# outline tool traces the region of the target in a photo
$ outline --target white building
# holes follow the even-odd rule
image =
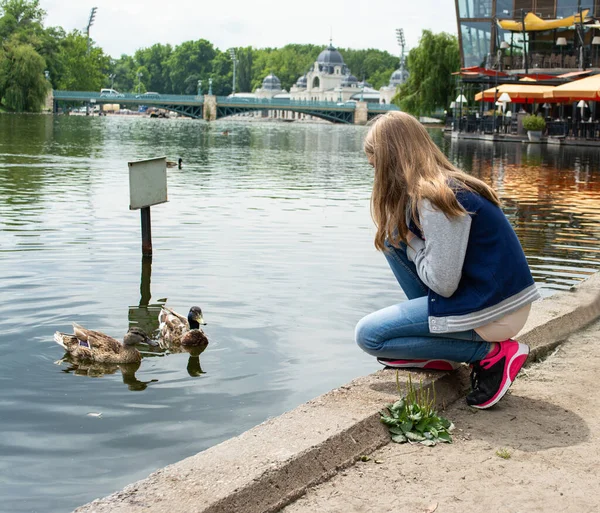
[[[353,76],[344,62],[342,55],[330,44],[327,48],[320,53],[316,61],[307,73],[299,78],[296,83],[290,90],[290,96],[291,100],[314,101],[346,102],[358,91],[359,87],[357,78]]]
[[[397,92],[397,88],[406,81],[408,77],[408,73],[402,65],[401,68],[397,69],[392,75],[388,86],[383,86],[380,90],[380,103],[385,104],[390,104],[393,98]]]
[[[262,83],[262,87],[255,90],[255,97],[261,99],[284,98],[289,99],[289,96],[286,90],[282,89],[280,79],[272,73],[264,78]]]
[[[319,101],[334,102],[363,101],[369,103],[381,103],[390,104],[397,91],[397,86],[405,82],[408,75],[403,66],[392,74],[389,85],[382,87],[379,91],[373,88],[366,82],[359,82],[344,62],[342,55],[331,44],[320,53],[315,62],[307,73],[298,78],[297,82],[292,86],[289,93],[283,89],[279,78],[272,73],[265,77],[260,88],[256,89],[254,93],[235,93],[236,97],[253,97],[259,99],[286,99],[296,101]],[[272,118],[289,119],[307,118],[290,112],[267,109],[261,113],[254,114]]]

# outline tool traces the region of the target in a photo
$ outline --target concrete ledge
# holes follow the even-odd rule
[[[381,370],[325,394],[238,436],[182,461],[164,468],[114,494],[78,508],[76,513],[189,513],[193,512],[216,513],[226,512],[263,513],[276,511],[303,494],[308,487],[327,479],[340,469],[350,465],[362,455],[369,453],[389,442],[387,430],[379,421],[379,410],[397,395],[394,370]],[[531,359],[540,358],[570,334],[588,324],[600,315],[600,273],[570,291],[559,293],[533,305],[531,316],[519,339],[532,347]],[[438,406],[442,406],[460,398],[468,387],[468,371],[465,367],[453,373],[418,373],[416,380],[423,379],[423,386],[436,386]],[[400,378],[403,387],[410,373],[402,371]]]

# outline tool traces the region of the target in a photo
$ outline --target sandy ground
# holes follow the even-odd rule
[[[445,513],[600,512],[600,395],[598,387],[600,376],[600,321],[573,336],[545,361],[524,369],[506,397],[492,409],[486,411],[470,410],[462,400],[450,406],[443,414],[455,423],[454,443],[429,447],[392,443],[370,455],[370,461],[358,463],[315,488],[282,511],[286,513],[360,512]]]

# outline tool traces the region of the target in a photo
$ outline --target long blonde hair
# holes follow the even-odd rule
[[[467,174],[453,166],[433,141],[421,123],[409,114],[397,111],[391,111],[374,119],[364,142],[364,150],[375,170],[371,204],[371,214],[377,228],[374,244],[378,250],[385,250],[385,240],[397,247],[400,242],[407,242],[408,227],[406,221],[407,208],[410,208],[412,219],[421,230],[417,209],[419,202],[424,199],[428,199],[434,207],[442,212],[449,218],[467,215],[466,211],[456,198],[455,192],[459,189],[473,191],[499,206],[500,202],[494,190],[482,181]]]

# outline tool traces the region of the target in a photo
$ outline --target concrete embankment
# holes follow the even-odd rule
[[[331,477],[339,470],[352,464],[362,455],[367,454],[387,444],[390,436],[379,420],[379,410],[396,396],[395,372],[380,370],[316,398],[281,416],[270,420],[236,437],[182,461],[154,472],[149,477],[105,498],[94,501],[77,509],[76,513],[154,513],[227,512],[262,513],[275,511],[301,496],[307,488]],[[600,275],[597,274],[570,291],[559,293],[533,305],[531,316],[519,339],[532,347],[531,359],[539,358],[551,351],[573,332],[587,325],[600,315]],[[468,388],[468,370],[466,366],[452,373],[419,373],[417,379],[423,379],[424,386],[436,385],[438,406],[446,405],[461,397]],[[400,374],[402,383],[408,378],[408,372]]]

